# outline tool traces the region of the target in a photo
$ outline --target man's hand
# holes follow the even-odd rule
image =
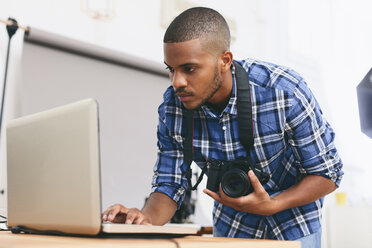
[[[127,208],[122,205],[118,204],[114,204],[116,205],[111,206],[105,211],[104,212],[102,218],[103,221],[108,221],[116,223],[134,224],[138,224],[151,225],[152,223],[150,218],[144,215],[141,211],[136,208]]]
[[[115,223],[136,224],[159,225],[163,225],[169,221],[177,210],[177,205],[171,198],[164,194],[159,192],[155,192],[150,195],[145,204],[142,210],[135,208],[127,208],[120,204],[116,204],[110,207],[103,213],[102,218],[103,221],[110,221]]]
[[[334,182],[327,178],[317,175],[309,175],[303,178],[300,182],[286,190],[275,196],[270,197],[261,184],[253,171],[249,171],[248,175],[254,190],[254,191],[246,196],[244,196],[237,198],[231,198],[225,195],[220,186],[219,194],[204,188],[204,192],[220,203],[233,208],[238,211],[247,212],[260,215],[271,215],[287,209],[308,204],[315,201],[324,196],[334,191],[337,187]]]
[[[223,191],[221,187],[218,194],[207,189],[204,189],[203,192],[207,194],[215,200],[220,203],[227,206],[231,207],[236,210],[239,211],[262,215],[269,215],[274,214],[276,201],[270,197],[261,184],[258,179],[256,175],[250,170],[248,174],[250,180],[254,191],[248,195],[237,198],[232,198],[226,195]]]

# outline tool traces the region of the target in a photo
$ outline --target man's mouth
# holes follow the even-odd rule
[[[191,94],[177,94],[177,95],[181,102],[186,102],[191,100],[192,96]]]

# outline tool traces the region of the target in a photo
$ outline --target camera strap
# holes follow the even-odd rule
[[[234,61],[233,62],[235,66],[237,89],[237,113],[239,132],[239,137],[240,141],[247,152],[247,156],[246,159],[250,161],[253,166],[254,164],[252,159],[249,155],[249,151],[254,148],[254,135],[253,118],[252,101],[252,97],[250,89],[249,79],[246,71],[241,65]],[[261,182],[266,183],[270,179],[270,175],[262,171],[261,172]],[[257,171],[255,167],[250,169]]]
[[[243,67],[239,64],[237,62],[233,61],[235,67],[235,71],[237,86],[237,114],[239,130],[239,137],[240,141],[247,152],[249,152],[253,148],[254,142],[254,134],[252,112],[252,104],[250,88],[249,79],[247,73]]]
[[[252,105],[250,88],[248,75],[244,68],[237,62],[233,61],[235,68],[235,73],[237,85],[237,112],[240,140],[243,146],[248,153],[253,147],[254,143],[253,123],[252,112]],[[207,166],[204,166],[200,175],[194,187],[191,180],[192,176],[191,164],[193,160],[194,150],[193,144],[194,128],[194,110],[186,110],[186,134],[184,146],[184,160],[188,166],[186,170],[186,176],[188,184],[186,191],[196,190],[197,186],[200,184],[207,169]]]

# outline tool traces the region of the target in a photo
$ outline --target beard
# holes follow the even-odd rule
[[[218,73],[218,69],[217,65],[216,65],[213,78],[212,81],[211,87],[208,93],[208,95],[204,98],[203,98],[201,102],[198,106],[199,107],[207,103],[215,94],[220,88],[222,83],[222,79],[220,75]]]
[[[186,108],[191,110],[192,109],[194,110],[207,103],[216,93],[220,88],[222,84],[222,77],[219,75],[218,70],[218,65],[216,64],[212,80],[211,81],[210,85],[208,88],[204,93],[205,97],[202,98],[197,105],[193,106],[191,106],[187,103],[183,103]],[[176,95],[177,94],[182,93],[187,95],[194,96],[194,93],[189,91],[184,88],[179,88],[175,90]]]

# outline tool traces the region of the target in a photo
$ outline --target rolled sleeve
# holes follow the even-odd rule
[[[338,187],[343,176],[342,163],[334,143],[335,133],[324,117],[318,103],[304,81],[300,81],[294,92],[290,111],[288,116],[286,129],[288,134],[288,140],[293,150],[296,160],[296,164],[301,174],[305,175],[309,174],[318,175],[328,178],[334,182]]]

